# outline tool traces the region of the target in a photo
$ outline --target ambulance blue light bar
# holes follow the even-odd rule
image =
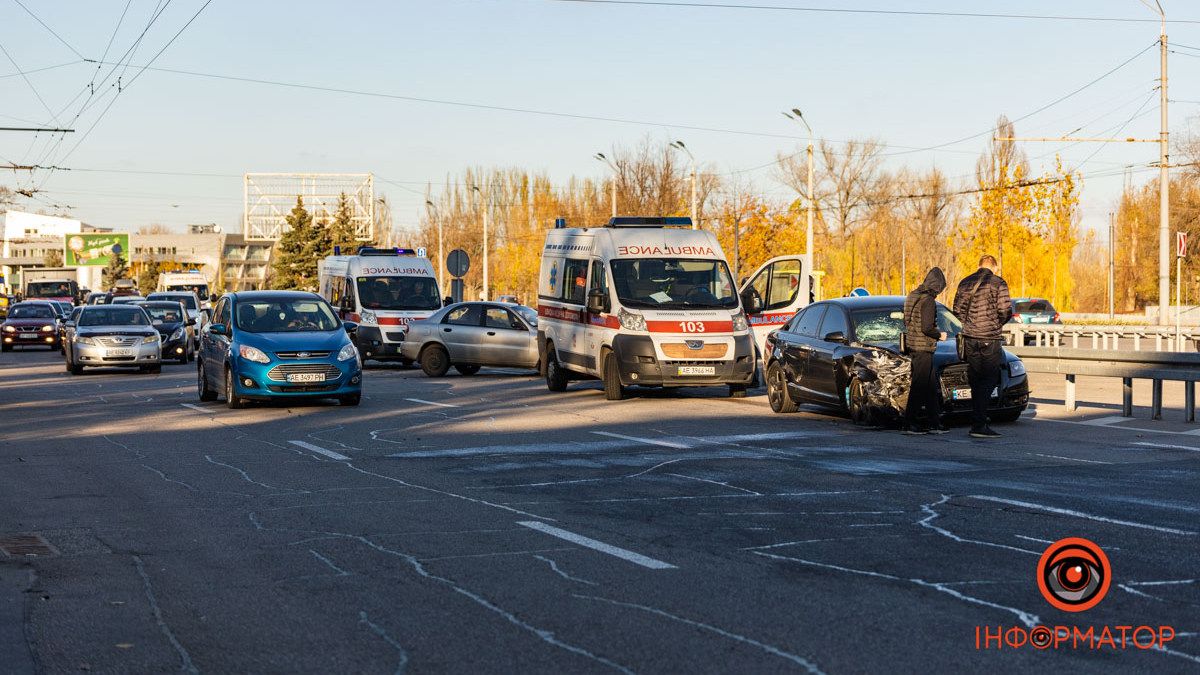
[[[364,256],[394,256],[417,255],[417,251],[413,249],[396,247],[394,248],[362,247],[357,251],[357,255]]]
[[[635,228],[677,226],[692,227],[692,221],[690,217],[636,217],[627,216],[611,218],[606,227],[628,227]]]

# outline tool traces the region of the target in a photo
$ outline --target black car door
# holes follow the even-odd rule
[[[842,400],[837,377],[838,358],[845,346],[847,337],[850,332],[848,318],[844,309],[836,304],[830,304],[813,339],[806,374],[806,386],[812,394],[826,401],[835,402]]]
[[[807,308],[790,323],[790,340],[785,354],[794,377],[788,377],[793,395],[813,400],[823,400],[818,390],[813,387],[811,374],[812,356],[817,340],[817,331],[827,307],[827,303],[818,303]]]

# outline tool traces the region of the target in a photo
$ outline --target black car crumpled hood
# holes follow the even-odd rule
[[[911,358],[900,353],[897,342],[877,345],[859,344],[867,350],[854,354],[855,371],[862,376],[864,392],[872,406],[892,409],[900,413],[905,409],[911,382]],[[953,339],[939,342],[934,353],[933,366],[937,373],[949,365],[961,363],[957,353],[957,345]],[[1005,362],[1016,361],[1020,358],[1003,349]]]

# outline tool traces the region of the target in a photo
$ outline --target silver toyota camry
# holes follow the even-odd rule
[[[143,307],[129,304],[84,306],[74,321],[66,323],[66,338],[64,342],[65,369],[72,374],[79,374],[85,366],[138,367],[144,371],[157,372],[161,371],[161,337]]]
[[[431,377],[441,377],[452,367],[465,376],[475,374],[483,367],[510,367],[536,369],[538,364],[537,331],[537,312],[532,308],[510,303],[488,302],[467,302],[447,306],[425,319],[410,322],[402,349],[402,356],[419,363],[424,372]]]

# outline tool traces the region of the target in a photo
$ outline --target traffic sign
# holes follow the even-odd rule
[[[853,289],[850,293],[850,297],[865,297],[870,295],[869,291],[865,288],[860,286]]]
[[[419,257],[427,257],[427,249],[424,247],[418,247],[416,250],[416,255]]]
[[[466,275],[470,267],[470,259],[468,254],[462,249],[455,249],[448,255],[446,263],[448,272],[454,277],[460,278]]]
[[[1188,236],[1186,232],[1176,232],[1176,254],[1178,258],[1186,257],[1187,247],[1187,240]]]

